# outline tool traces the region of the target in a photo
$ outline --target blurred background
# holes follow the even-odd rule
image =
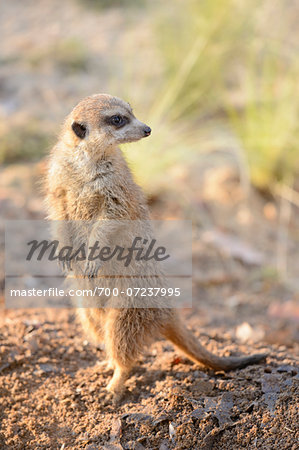
[[[290,323],[299,320],[298,292],[299,266],[298,256],[299,158],[299,86],[298,29],[299,1],[242,0],[153,0],[55,0],[1,2],[0,19],[1,38],[0,45],[0,197],[1,219],[42,218],[46,215],[38,185],[46,167],[45,157],[56,140],[63,119],[80,99],[93,93],[106,92],[119,96],[130,102],[138,118],[151,126],[154,131],[149,139],[123,148],[136,178],[148,196],[154,218],[184,218],[192,220],[194,225],[194,300],[210,295],[219,302],[220,318],[224,301],[231,314],[243,309],[246,317],[250,305],[259,305],[263,312],[262,322],[269,316],[277,319],[277,329],[286,334]],[[289,341],[299,337],[294,325],[291,337]],[[211,308],[211,303],[202,301],[200,308]]]
[[[0,3],[0,377],[0,448],[105,448],[143,449],[148,448],[296,448],[295,435],[298,424],[298,371],[295,367],[299,344],[299,54],[299,0],[7,0]],[[136,178],[147,194],[153,219],[176,218],[193,220],[193,308],[179,311],[184,321],[209,350],[222,355],[267,352],[267,362],[230,374],[206,374],[183,358],[166,341],[159,341],[146,351],[143,362],[130,378],[128,399],[117,411],[106,403],[105,386],[112,372],[103,365],[104,354],[102,345],[93,345],[77,323],[72,309],[4,309],[4,219],[42,219],[46,217],[41,186],[47,165],[46,156],[56,141],[63,119],[84,96],[102,92],[118,95],[131,103],[137,116],[154,130],[149,138],[122,148]]]

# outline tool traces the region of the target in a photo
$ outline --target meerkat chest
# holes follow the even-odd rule
[[[80,193],[76,202],[79,207],[84,205],[84,210],[87,211],[88,218],[103,215],[110,215],[110,213],[119,215],[118,210],[122,211],[124,207],[124,201],[126,194],[124,193],[127,182],[125,179],[125,175],[113,161],[107,160],[103,160],[94,165],[89,171],[89,179],[83,183]]]
[[[89,169],[89,176],[87,181],[83,185],[82,196],[87,197],[93,196],[100,197],[106,197],[107,193],[108,192],[119,184],[121,176],[112,161],[108,160],[103,160],[94,165],[90,171]]]
[[[104,204],[104,200],[102,196],[98,193],[94,192],[87,192],[82,189],[81,192],[74,193],[72,192],[68,192],[67,211],[68,218],[72,220],[91,220],[95,217],[102,215],[103,211]]]

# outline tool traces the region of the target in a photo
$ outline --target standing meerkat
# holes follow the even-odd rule
[[[57,221],[93,221],[94,225],[91,232],[82,226],[72,233],[63,226],[59,229],[59,240],[62,245],[73,245],[78,233],[84,235],[89,243],[111,233],[109,221],[103,219],[136,221],[149,219],[149,213],[146,201],[141,189],[134,181],[130,170],[118,145],[139,140],[151,134],[151,129],[135,117],[129,104],[118,98],[103,93],[85,98],[77,105],[66,119],[58,142],[51,152],[46,185],[49,219]],[[258,354],[242,357],[220,357],[211,353],[202,346],[194,335],[182,324],[176,309],[164,307],[162,302],[155,307],[145,308],[124,307],[118,308],[79,308],[79,313],[84,329],[92,333],[96,340],[104,341],[107,355],[114,369],[114,374],[107,388],[112,394],[115,401],[120,399],[124,390],[124,384],[134,363],[145,347],[155,339],[163,337],[169,340],[193,361],[216,370],[229,370],[243,367],[263,360],[266,355]],[[88,262],[84,272],[90,277],[94,276],[103,269]],[[66,261],[66,273],[72,269]]]

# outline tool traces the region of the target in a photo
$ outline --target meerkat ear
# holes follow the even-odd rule
[[[80,139],[84,139],[85,138],[87,133],[87,129],[86,125],[77,122],[73,122],[72,124],[72,128],[74,132]]]

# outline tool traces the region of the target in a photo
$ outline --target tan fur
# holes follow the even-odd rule
[[[47,179],[47,200],[50,220],[149,219],[149,214],[147,205],[140,187],[136,185],[118,144],[140,139],[145,126],[135,118],[129,105],[118,98],[103,94],[87,97],[77,105],[65,121],[58,143],[52,150]],[[153,340],[162,336],[168,339],[194,361],[217,370],[229,370],[257,362],[263,359],[266,355],[255,355],[238,358],[223,358],[213,355],[200,345],[195,337],[181,322],[176,310],[163,307],[162,302],[159,308],[79,308],[79,313],[84,329],[91,332],[95,340],[104,340],[108,357],[114,368],[114,375],[108,386],[108,390],[113,394],[115,399],[119,399],[124,389],[124,384],[135,361],[143,351]],[[130,123],[121,130],[116,130],[103,120],[108,115],[121,114],[130,116]],[[88,128],[88,136],[80,140],[72,129],[73,121],[86,124]],[[72,243],[74,238],[63,224],[59,230],[61,244],[66,245]],[[89,239],[95,239],[101,234],[112,232],[105,225],[105,220],[100,227],[98,220],[97,228],[88,235]],[[78,228],[75,234],[84,233],[83,226]]]

